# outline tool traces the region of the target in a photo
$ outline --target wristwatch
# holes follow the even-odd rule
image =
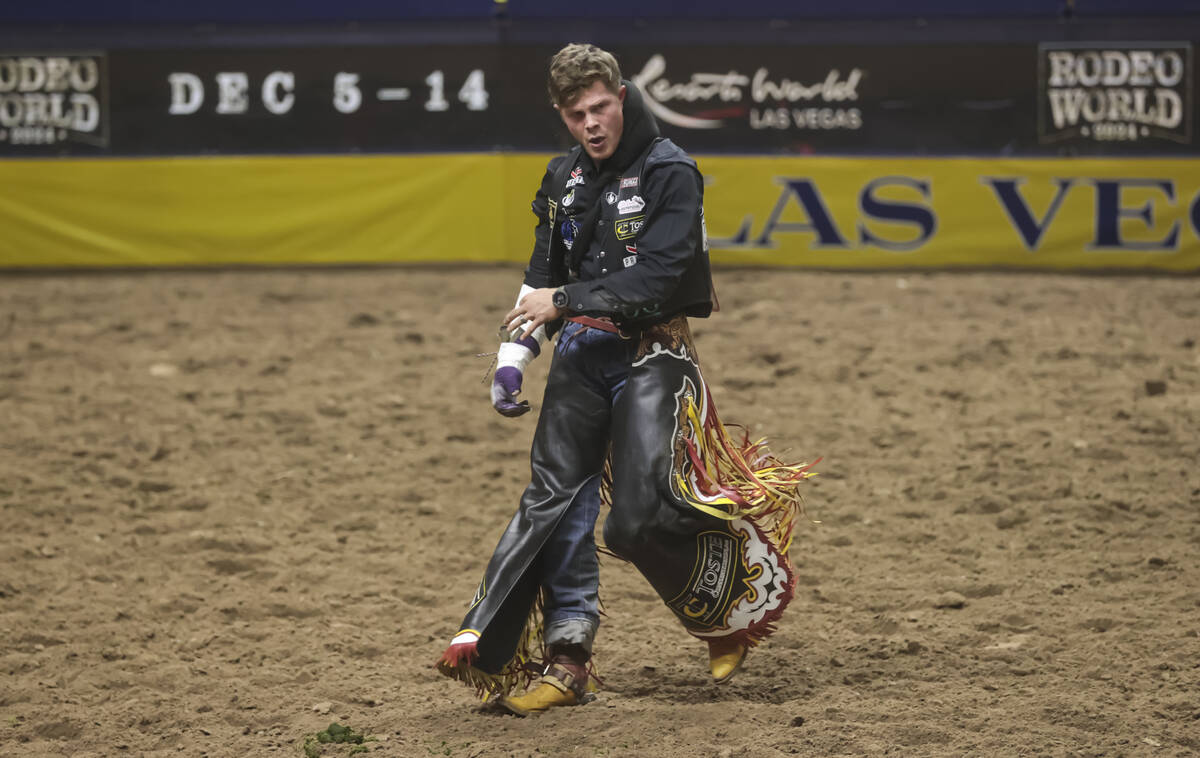
[[[552,296],[552,304],[557,308],[566,310],[568,303],[568,297],[563,287],[560,287],[555,290]]]

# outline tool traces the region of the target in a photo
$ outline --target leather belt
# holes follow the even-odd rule
[[[584,316],[573,316],[566,319],[588,327],[612,333],[620,334],[620,329],[615,325],[611,319],[605,318],[596,318]]]

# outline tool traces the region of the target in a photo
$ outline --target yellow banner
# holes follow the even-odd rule
[[[0,161],[0,267],[373,263],[452,261],[528,261],[534,221],[528,207],[551,155],[495,153],[397,156],[296,156]],[[910,159],[699,156],[706,179],[706,220],[714,262],[856,268],[1000,266],[1070,269],[1140,268],[1179,271],[1200,271],[1200,160],[1071,159]]]
[[[707,183],[704,203],[714,261],[831,267],[994,266],[1068,268],[1153,268],[1179,271],[1200,269],[1200,160],[1060,159],[1055,160],[704,157],[699,161]]]
[[[455,260],[466,261],[517,259],[505,246],[505,159],[495,154],[457,154],[453,155],[303,157],[215,157],[193,158],[0,161],[0,267],[370,263]],[[535,188],[545,165],[524,183]]]

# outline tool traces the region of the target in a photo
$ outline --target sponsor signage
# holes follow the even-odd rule
[[[429,155],[204,157],[98,160],[11,161],[5,165],[0,200],[6,191],[21,202],[0,202],[0,266],[271,264],[424,261],[528,261],[533,229],[528,204],[551,156],[547,153],[462,153]],[[883,158],[704,155],[698,161],[705,180],[704,219],[714,262],[847,268],[995,267],[1200,271],[1200,158]],[[628,266],[650,252],[638,243],[655,218],[640,214],[614,223]],[[471,208],[472,224],[462,224],[463,208]],[[63,224],[62,208],[69,208],[70,224]],[[146,213],[147,208],[165,208],[171,213]]]
[[[1136,267],[1196,270],[1200,265],[1200,165],[1196,160],[1084,158],[1050,160],[977,159],[736,158],[706,157],[700,164],[706,176],[705,206],[714,260],[749,263],[789,263],[839,267],[969,266],[994,265],[1061,268],[1107,268]]]
[[[107,58],[101,53],[0,53],[0,152],[57,152],[74,149],[88,151],[108,148]]]
[[[1139,43],[1135,45],[1045,43],[1039,46],[1039,142],[1044,143],[1125,143],[1148,142],[1188,145],[1192,143],[1194,112],[1192,45],[1185,43]]]
[[[0,50],[0,124],[19,129],[0,141],[0,155],[76,154],[163,155],[465,151],[553,144],[557,120],[538,87],[545,74],[521,69],[520,64],[498,66],[499,47],[437,46],[113,50],[98,55],[13,55]],[[525,114],[519,127],[507,123],[515,113]],[[544,61],[529,58],[533,69],[544,67]],[[523,142],[508,142],[515,133]]]
[[[742,551],[743,537],[741,541],[728,532],[708,531],[697,536],[698,554],[688,586],[683,592],[668,602],[668,606],[677,613],[700,624],[711,626],[727,623],[731,602],[741,596],[733,585],[736,572],[736,561]]]
[[[664,133],[691,153],[1025,155],[1092,154],[1196,154],[1195,58],[1190,42],[1127,45],[1044,45],[628,46],[613,48],[627,78],[637,83]],[[571,139],[548,102],[543,83],[553,45],[428,45],[121,49],[104,52],[0,52],[0,155],[173,155],[550,151],[567,147]]]
[[[1034,150],[1045,150],[1035,141],[1035,96],[1021,77],[1035,74],[1034,46],[1006,45],[991,47],[956,45],[922,47],[853,45],[797,47],[765,45],[738,47],[671,47],[629,50],[621,58],[624,70],[641,88],[664,133],[691,151],[813,154],[916,153],[996,153],[1023,144]]]
[[[703,130],[729,128],[734,123],[744,122],[753,130],[813,130],[860,129],[863,123],[858,89],[865,72],[856,66],[844,74],[834,67],[822,76],[818,71],[816,81],[776,76],[765,65],[744,73],[735,68],[723,72],[709,71],[690,71],[686,80],[672,81],[667,75],[667,61],[662,53],[654,53],[631,79],[643,90],[648,106],[658,119],[666,124],[680,128]]]

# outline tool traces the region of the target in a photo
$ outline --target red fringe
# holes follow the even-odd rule
[[[453,644],[445,650],[436,666],[440,668],[443,666],[453,668],[472,664],[478,656],[477,641]]]
[[[542,623],[542,595],[538,593],[514,655],[497,673],[491,674],[476,668],[473,664],[478,657],[478,640],[450,645],[436,664],[436,669],[446,676],[462,681],[475,689],[478,695],[486,701],[508,694],[522,684],[529,685],[541,672],[541,667],[532,663],[545,658]]]

